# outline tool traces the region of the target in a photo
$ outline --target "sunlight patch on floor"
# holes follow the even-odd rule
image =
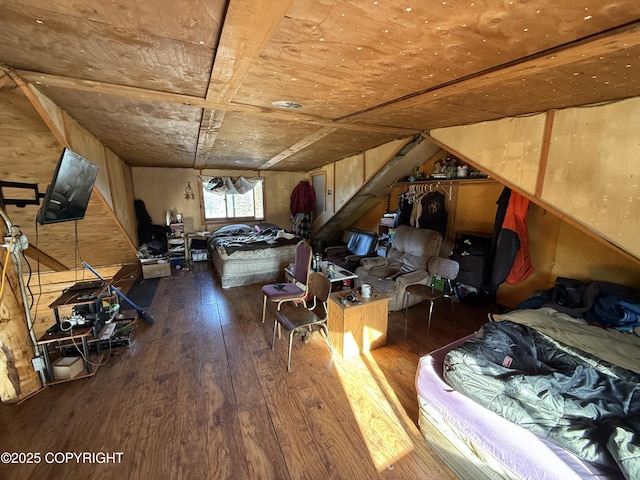
[[[375,468],[379,471],[386,470],[408,453],[415,449],[411,438],[404,429],[405,422],[396,413],[403,408],[398,403],[382,372],[378,369],[375,361],[368,352],[361,355],[350,358],[342,363],[338,363],[336,369],[340,378],[345,392],[349,400],[354,417],[358,424]]]

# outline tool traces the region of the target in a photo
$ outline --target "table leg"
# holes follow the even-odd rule
[[[49,356],[48,347],[48,345],[42,345],[42,352],[45,365],[45,368],[47,372],[47,377],[49,381],[53,381],[53,373]]]
[[[82,337],[82,344],[84,356],[86,363],[86,368],[88,374],[92,373],[92,367],[90,361],[88,344],[87,337],[86,335]]]

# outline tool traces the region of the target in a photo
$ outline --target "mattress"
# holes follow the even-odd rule
[[[473,337],[473,335],[461,339],[421,358],[416,376],[416,386],[420,411],[419,425],[426,439],[458,475],[464,478],[580,479],[621,478],[616,474],[583,461],[573,454],[488,410],[466,396],[454,390],[443,378],[443,363],[448,352]],[[507,316],[501,316],[495,320],[511,319],[533,324],[538,328],[550,331],[567,331],[564,336],[577,342],[586,351],[602,349],[600,334],[604,331],[598,327],[585,328],[585,324],[550,309],[540,311],[533,312],[523,311]],[[616,354],[617,348],[608,348],[607,353],[614,357],[626,357],[628,352],[633,364],[640,350],[637,336],[615,332],[607,332],[621,349],[622,354]],[[588,340],[589,335],[597,338],[596,342]],[[569,323],[561,325],[557,322],[565,320]]]
[[[222,288],[227,288],[258,283],[267,283],[281,280],[284,276],[284,268],[290,263],[294,263],[296,244],[290,244],[255,250],[236,250],[231,255],[216,248],[209,249],[212,262],[219,277]]]
[[[235,224],[224,226],[213,232],[207,240],[207,249],[215,269],[220,279],[222,288],[227,288],[258,283],[267,283],[279,281],[284,277],[284,268],[295,261],[295,254],[296,246],[300,239],[270,223],[262,223],[251,227],[245,224]]]

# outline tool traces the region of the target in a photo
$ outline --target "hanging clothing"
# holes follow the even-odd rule
[[[497,208],[494,222],[494,226],[489,248],[487,263],[488,271],[486,277],[486,290],[491,294],[496,294],[500,284],[495,282],[493,279],[494,273],[494,265],[496,257],[497,247],[497,242],[503,224],[511,193],[511,189],[505,186],[496,202]],[[498,278],[503,277],[503,275],[496,272],[495,276]]]
[[[398,208],[396,217],[393,228],[396,228],[400,225],[404,225],[413,226],[414,224],[412,214],[414,210],[414,201],[416,196],[415,193],[403,193],[400,197],[398,204]]]
[[[309,239],[311,234],[311,226],[310,215],[307,213],[298,213],[291,216],[292,222],[292,233],[301,238]]]
[[[303,213],[309,214],[312,212],[316,199],[315,192],[312,185],[307,180],[303,180],[294,188],[291,194],[291,198],[290,205],[291,215],[295,216],[296,214]]]
[[[438,191],[433,191],[427,193],[420,197],[416,214],[416,227],[424,229],[430,229],[439,232],[443,238],[445,238],[448,219],[448,213],[445,206],[445,195]]]
[[[155,232],[152,219],[146,209],[144,201],[140,199],[134,199],[134,208],[137,219],[137,230],[139,246],[141,246],[146,243],[150,242],[155,239]]]
[[[504,282],[510,284],[519,284],[532,274],[534,270],[530,257],[528,228],[526,220],[529,204],[529,200],[517,193],[512,191],[509,198],[509,202],[497,241],[494,265],[492,276],[492,283],[499,285]]]

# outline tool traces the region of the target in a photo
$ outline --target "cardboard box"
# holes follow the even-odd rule
[[[84,369],[84,364],[81,357],[61,357],[53,363],[53,377],[57,380],[70,379],[81,373]]]
[[[143,278],[145,279],[161,277],[166,277],[171,276],[171,266],[169,262],[158,263],[158,261],[154,261],[152,262],[146,262],[142,264],[142,270]]]

